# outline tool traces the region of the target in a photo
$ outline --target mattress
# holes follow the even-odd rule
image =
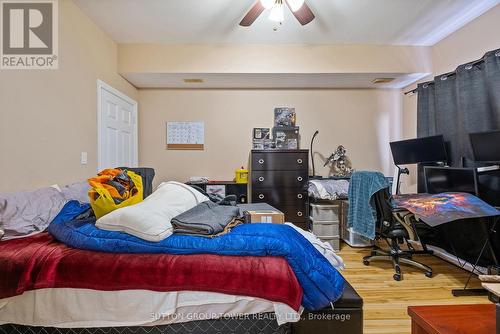
[[[288,305],[253,297],[239,296],[208,292],[187,291],[171,292],[157,292],[146,290],[100,291],[84,289],[61,288],[31,290],[24,294],[0,300],[0,325],[11,324],[65,328],[86,328],[109,327],[138,326],[156,326],[195,321],[235,317],[244,317],[249,315],[266,313],[273,314],[278,324],[299,321],[300,313],[295,311]]]
[[[55,328],[34,327],[15,325],[0,325],[0,334],[180,334],[211,334],[215,333],[220,334],[291,334],[291,328],[290,324],[282,325],[280,327],[270,314],[259,314],[261,315],[252,316],[245,318],[236,318],[196,321],[186,323],[167,325],[148,327],[120,327],[98,328],[77,328],[73,329]]]

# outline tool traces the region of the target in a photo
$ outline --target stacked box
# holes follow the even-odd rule
[[[340,250],[340,243],[339,228],[341,216],[341,209],[342,203],[339,201],[327,201],[329,202],[311,204],[311,209],[310,211],[312,223],[312,232],[322,241],[330,243],[334,250],[336,251]]]
[[[273,137],[275,142],[276,148],[281,149],[299,149],[299,126],[294,126],[292,127],[273,127]]]
[[[270,134],[270,129],[268,128],[254,128],[253,131],[253,143],[252,148],[255,149],[270,149],[271,147],[272,142]]]
[[[296,117],[295,108],[282,107],[280,108],[275,108],[274,111],[274,126],[277,127],[295,127],[296,123]]]

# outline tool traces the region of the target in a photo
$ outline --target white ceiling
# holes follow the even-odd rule
[[[494,6],[500,3],[500,0],[306,0],[316,16],[316,20],[303,28],[287,9],[285,23],[276,31],[272,30],[277,25],[268,20],[266,11],[250,28],[242,28],[237,24],[256,0],[75,0],[79,7],[118,43],[286,43],[321,44],[368,44],[391,45],[432,45],[458,29]]]

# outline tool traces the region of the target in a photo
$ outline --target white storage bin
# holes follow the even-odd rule
[[[337,237],[323,238],[319,238],[324,242],[326,242],[330,244],[335,251],[339,251],[340,249],[340,239],[337,235]]]
[[[321,238],[323,236],[335,236],[339,235],[339,222],[317,221],[313,221],[312,226],[312,233]]]
[[[352,228],[347,228],[347,226],[343,226],[341,230],[341,236],[342,240],[352,247],[371,247],[374,245],[374,241],[371,240],[354,232]]]
[[[340,220],[341,208],[340,204],[311,204],[311,216],[313,221],[334,221],[338,222]]]
[[[342,216],[343,216],[341,223],[340,232],[340,236],[342,240],[352,247],[371,247],[374,245],[374,241],[371,240],[354,232],[352,228],[347,228],[347,219],[349,204],[346,200],[343,204],[343,212]]]

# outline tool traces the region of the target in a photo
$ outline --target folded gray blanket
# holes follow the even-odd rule
[[[239,208],[234,206],[224,206],[216,204],[210,201],[206,201],[179,215],[170,220],[173,227],[173,233],[192,235],[211,236],[221,234],[239,215]]]

